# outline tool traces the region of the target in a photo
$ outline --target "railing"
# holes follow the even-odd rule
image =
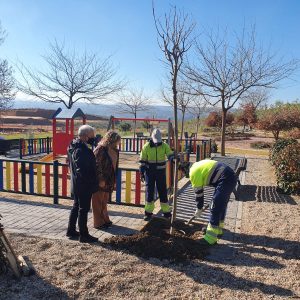
[[[203,142],[202,144],[198,144],[196,147],[196,161],[199,161],[208,158],[212,157],[211,156],[211,140],[207,141],[209,142]]]
[[[24,139],[20,139],[19,142],[19,158],[21,159],[26,156],[41,154],[45,153],[48,154],[52,152],[52,147],[53,145],[51,136],[46,138],[42,138]]]
[[[141,138],[137,137],[135,138],[121,138],[121,142],[119,148],[120,152],[139,153],[144,145],[149,139],[150,138]],[[192,154],[196,154],[197,150],[197,145],[202,144],[206,144],[206,148],[210,147],[211,145],[211,140],[189,138],[187,139],[179,140],[178,143],[178,148],[180,152],[188,152]],[[173,148],[174,144],[175,143],[171,139],[170,143]],[[161,139],[165,142],[168,142],[168,139],[164,138],[166,139]]]
[[[49,162],[43,162],[19,159],[6,159],[0,159],[0,191],[25,194],[35,195],[53,198],[53,204],[59,204],[59,198],[66,199],[71,199],[70,188],[70,176],[68,172],[68,165],[57,161]],[[141,182],[139,169],[119,168],[117,173],[116,190],[113,194],[111,200],[112,203],[140,206],[144,205],[145,201],[145,185]],[[169,193],[173,184],[174,164],[168,160],[166,168],[166,182]],[[184,153],[184,159],[188,161],[189,155]],[[183,174],[179,173],[179,179],[183,178]],[[155,199],[157,198],[157,190],[156,192]]]

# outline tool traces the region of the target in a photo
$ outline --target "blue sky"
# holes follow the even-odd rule
[[[43,66],[43,62],[40,56],[45,53],[50,42],[55,38],[59,41],[64,41],[67,46],[81,50],[86,49],[104,56],[113,54],[113,61],[119,68],[119,74],[126,77],[134,87],[144,87],[146,92],[157,98],[161,82],[166,71],[159,59],[163,57],[157,45],[151,9],[151,0],[42,0],[0,0],[0,20],[8,35],[6,41],[0,48],[0,57],[6,57],[12,64],[18,59],[28,66],[37,68]],[[255,23],[259,40],[267,46],[271,45],[272,50],[277,52],[279,56],[285,56],[289,58],[300,58],[300,40],[299,36],[300,22],[300,1],[296,0],[197,0],[166,1],[162,0],[156,0],[155,5],[158,14],[162,14],[169,9],[169,5],[175,5],[191,14],[197,25],[197,31],[201,32],[206,28],[227,27],[228,31],[240,31],[244,24],[250,25]],[[294,81],[282,82],[280,89],[272,92],[272,98],[290,101],[300,97],[300,77],[298,73]]]

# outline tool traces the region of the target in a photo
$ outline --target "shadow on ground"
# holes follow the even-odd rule
[[[244,185],[240,186],[238,191],[239,201],[254,201],[270,203],[284,204],[297,205],[295,201],[290,195],[279,193],[276,186],[263,186],[247,185]]]
[[[49,281],[40,277],[38,274],[36,274],[29,276],[23,276],[18,280],[9,269],[7,272],[0,274],[0,299],[5,299],[9,300],[14,299],[56,299],[67,300],[74,299],[73,297],[69,297],[67,293],[61,289],[49,283]],[[26,260],[31,263],[28,258]]]

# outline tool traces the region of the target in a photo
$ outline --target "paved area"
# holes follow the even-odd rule
[[[2,197],[0,200],[0,213],[3,217],[2,222],[6,230],[11,232],[22,233],[34,236],[38,236],[57,239],[66,239],[65,233],[66,233],[69,214],[70,210],[70,206],[57,205],[28,201]],[[143,215],[143,209],[139,208],[122,207],[111,204],[110,215],[114,224],[111,228],[104,230],[97,230],[93,228],[92,219],[92,214],[89,213],[88,225],[90,229],[90,233],[95,236],[101,241],[108,237],[116,235],[129,235],[138,232],[144,226]],[[234,256],[234,233],[239,231],[241,225],[242,207],[242,201],[236,201],[232,193],[229,203],[225,223],[225,234],[218,244],[225,244],[229,247],[220,247],[220,254],[217,246],[214,248],[213,259],[217,261],[218,257],[224,258],[224,251],[228,251],[225,256],[229,258]],[[192,217],[196,208],[193,190],[188,179],[184,179],[180,181],[179,188],[177,218],[186,221]],[[210,204],[214,190],[211,186],[204,189],[205,195],[205,204]],[[198,222],[207,223],[211,214],[207,208],[199,219],[195,219],[194,222]],[[240,177],[242,185],[244,182],[245,173],[243,171]],[[234,164],[237,162],[231,158],[228,164]]]
[[[34,202],[10,199],[2,197],[0,200],[0,212],[3,218],[1,221],[3,223],[5,230],[10,232],[23,233],[34,236],[38,236],[57,239],[66,239],[66,233],[68,220],[70,211],[70,207],[66,206],[58,206]],[[118,206],[114,205],[110,213],[111,219],[114,224],[111,228],[104,230],[97,230],[93,228],[92,221],[92,214],[89,212],[89,217],[88,224],[91,234],[98,237],[101,242],[106,238],[115,235],[128,235],[139,231],[144,226],[143,215],[137,212],[136,208],[126,209],[126,211],[118,210]]]

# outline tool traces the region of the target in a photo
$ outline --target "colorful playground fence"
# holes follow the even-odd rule
[[[139,153],[142,149],[142,148],[149,139],[150,138],[143,138],[138,137],[134,138],[121,138],[121,143],[119,147],[120,152]],[[191,154],[196,154],[197,150],[197,145],[201,145],[205,144],[206,149],[210,149],[211,145],[211,140],[189,138],[189,139],[178,140],[178,147],[180,152],[188,152]],[[172,139],[170,142],[171,146],[175,145],[174,144]],[[163,141],[168,143],[168,139],[166,138],[167,139],[163,139]]]
[[[48,197],[53,197],[53,204],[59,204],[59,198],[66,199],[71,199],[70,188],[70,178],[67,164],[61,163],[56,160],[52,162],[44,162],[19,159],[10,159],[4,158],[0,160],[0,191],[33,195]],[[111,201],[113,203],[139,206],[143,206],[145,202],[145,185],[141,182],[139,169],[119,168],[117,174],[116,191],[113,193]],[[166,170],[166,183],[169,192],[173,184],[174,164],[168,160]],[[184,160],[189,159],[189,155],[184,153]],[[179,174],[179,178],[183,178],[183,174]],[[155,191],[155,198],[157,198],[157,191]]]
[[[48,154],[52,152],[53,150],[52,145],[53,147],[52,139],[51,137],[47,137],[45,138],[40,138],[24,139],[20,139],[19,142],[19,158],[21,159],[26,156],[28,156],[46,153]]]

